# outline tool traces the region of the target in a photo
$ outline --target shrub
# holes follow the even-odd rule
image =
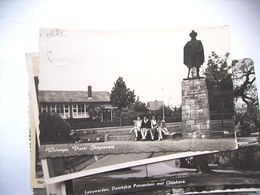
[[[71,138],[70,137],[70,130],[71,128],[69,123],[68,123],[59,116],[58,114],[54,113],[41,113],[39,117],[40,121],[39,127],[40,129],[40,138],[41,144],[51,144],[55,143],[58,144],[72,142]]]

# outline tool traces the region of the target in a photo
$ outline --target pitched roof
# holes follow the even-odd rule
[[[155,110],[159,110],[164,104],[164,102],[163,101],[159,101],[155,100],[156,101],[151,101],[147,102],[147,104],[150,110],[155,111]]]
[[[88,91],[55,91],[41,90],[40,89],[38,99],[39,97],[39,102],[48,102],[52,103],[65,102],[110,102],[110,93],[106,91],[93,91],[92,94],[92,98],[88,98]]]

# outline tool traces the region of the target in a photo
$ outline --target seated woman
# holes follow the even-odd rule
[[[169,135],[169,131],[167,130],[165,121],[163,118],[160,123],[158,129],[157,127],[158,135],[158,141],[162,140],[163,139],[163,135]]]
[[[134,132],[135,136],[135,141],[139,140],[138,139],[138,132],[142,131],[141,130],[141,126],[142,122],[140,119],[140,117],[137,117],[137,120],[134,120],[134,126],[130,131],[130,133]]]
[[[151,123],[151,132],[153,136],[153,140],[155,136],[158,136],[156,135],[157,133],[158,124],[155,117],[156,116],[152,116]],[[152,136],[151,137],[152,139]]]

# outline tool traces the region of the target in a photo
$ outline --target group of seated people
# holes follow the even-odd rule
[[[151,140],[155,140],[156,137],[158,141],[159,141],[163,139],[163,137],[169,135],[169,132],[166,127],[165,121],[164,119],[160,120],[157,121],[154,115],[150,121],[146,116],[144,116],[142,121],[139,116],[138,118],[137,116],[137,120],[134,120],[134,127],[130,130],[130,134],[134,132],[135,139],[136,141],[142,139],[140,140],[145,140],[147,139],[147,135],[148,133],[150,134],[150,138]]]

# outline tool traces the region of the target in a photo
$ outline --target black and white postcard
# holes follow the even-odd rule
[[[77,156],[67,157],[51,158],[43,159],[42,162],[44,174],[45,184],[52,184],[66,181],[80,177],[97,174],[120,169],[127,168],[130,166],[146,165],[146,164],[181,158],[200,155],[213,153],[218,151],[203,151],[201,152],[189,152],[171,153],[171,152],[141,153],[131,154],[133,153],[125,154],[117,154],[97,155]]]
[[[229,193],[235,192],[242,187],[246,190],[249,188],[258,188],[259,176],[259,125],[258,100],[253,60],[247,58],[240,60],[233,60],[232,65],[233,73],[232,77],[234,90],[235,122],[234,132],[236,136],[236,142],[239,148],[234,151],[219,152],[215,151],[207,152],[186,152],[179,153],[159,152],[128,154],[113,154],[90,156],[73,156],[54,158],[47,158],[47,160],[43,160],[48,177],[45,181],[50,184],[66,181],[67,189],[67,193],[84,194],[131,193],[136,194],[145,192],[165,194],[204,191],[224,190],[223,193],[228,190],[233,189]],[[175,165],[167,174],[160,172],[159,176],[152,173],[157,170],[166,170],[165,165]],[[112,176],[112,184],[108,183],[106,187],[102,185],[105,178]],[[145,171],[132,171],[137,169],[145,170],[148,175],[144,176]],[[223,177],[227,178],[228,182],[219,181]],[[88,183],[93,180],[98,183],[94,185]],[[228,132],[223,132],[224,135],[228,136]],[[242,125],[249,125],[250,129]],[[140,178],[135,175],[140,173]],[[200,158],[203,153],[205,157]],[[176,168],[180,169],[176,173]],[[114,180],[118,178],[120,182]],[[194,177],[194,180],[188,178]],[[85,186],[91,186],[91,189]],[[113,175],[121,175],[116,177]],[[250,163],[247,162],[250,158]]]
[[[30,129],[30,142],[31,164],[31,184],[33,188],[43,188],[45,187],[44,183],[43,172],[40,158],[39,157],[39,146],[36,132],[39,125],[37,118],[34,118],[38,116],[37,108],[36,95],[34,89],[35,91],[35,80],[33,79],[37,78],[38,74],[39,60],[39,54],[37,53],[27,53],[26,55],[26,59],[27,67],[29,78],[29,83],[28,81],[30,91],[29,95],[29,99],[30,105],[29,103]]]
[[[230,151],[214,153],[197,156],[193,156],[160,162],[138,166],[131,166],[118,170],[86,177],[79,178],[66,182],[66,190],[68,195],[78,195],[111,194],[177,194],[209,193],[230,194],[237,192],[241,194],[255,193],[260,186],[260,149],[259,145],[244,147],[234,151]]]
[[[230,34],[228,26],[179,30],[157,31],[98,31],[55,29],[40,29],[39,52],[40,58],[39,75],[36,79],[36,89],[39,113],[39,124],[40,154],[41,158],[78,156],[83,155],[99,155],[124,153],[167,152],[231,150],[236,148],[234,128],[234,115],[232,73],[230,55]]]

